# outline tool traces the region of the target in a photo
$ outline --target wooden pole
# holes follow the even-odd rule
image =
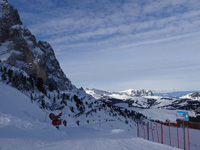
[[[157,134],[158,144],[159,142],[159,136],[158,131],[157,124],[156,122],[156,128]]]
[[[151,121],[151,126],[152,138],[152,139],[154,143],[154,139],[152,126],[152,122]]]
[[[137,120],[137,137],[139,137],[139,124]]]
[[[176,119],[177,127],[177,137],[178,147],[179,149],[179,140],[178,127],[178,121]]]
[[[186,150],[185,137],[185,129],[184,120],[183,122],[183,134],[184,146],[184,150]]]
[[[147,124],[147,138],[149,141],[149,121]]]
[[[187,129],[188,141],[188,150],[190,150],[190,146],[189,133],[189,124],[187,120]]]
[[[163,145],[163,132],[162,121],[161,122],[161,142]]]
[[[144,140],[146,138],[145,129],[144,125],[143,124],[144,136]]]
[[[171,141],[170,128],[170,121],[168,121],[169,131],[169,137],[170,147],[171,145]]]

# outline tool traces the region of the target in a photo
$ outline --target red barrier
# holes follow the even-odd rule
[[[177,127],[177,137],[178,147],[179,149],[179,140],[178,127],[178,121],[176,119]]]
[[[190,150],[190,146],[189,133],[189,129],[188,120],[187,123],[187,128],[188,140],[188,150]]]
[[[152,123],[151,121],[151,126],[152,138],[152,139],[154,143],[154,139],[152,127]]]
[[[170,147],[171,145],[171,141],[170,128],[170,121],[168,121],[169,131],[169,137]]]
[[[156,122],[156,128],[157,134],[158,144],[159,142],[159,136],[158,131],[157,124]]]

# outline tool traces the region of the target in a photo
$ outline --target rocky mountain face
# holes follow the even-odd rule
[[[0,19],[0,58],[1,62],[8,64],[26,72],[30,76],[37,78],[42,78],[43,82],[48,86],[52,86],[52,89],[61,90],[71,89],[74,88],[70,81],[67,78],[63,72],[56,58],[53,50],[49,43],[41,41],[37,42],[35,36],[23,25],[17,10],[13,6],[9,4],[5,1],[1,1],[1,6],[0,10],[1,14]]]
[[[137,96],[135,97],[148,96],[153,96],[153,92],[151,90],[147,90],[143,89],[139,90],[129,89],[130,90],[126,90],[119,93],[124,94],[125,94],[129,96],[133,97]]]

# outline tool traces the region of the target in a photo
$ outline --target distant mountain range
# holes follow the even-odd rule
[[[192,93],[200,92],[200,90],[196,90],[186,91],[179,91],[173,90],[175,91],[153,91],[153,93],[155,96],[168,97],[179,97]]]
[[[137,90],[131,89],[119,92],[111,92],[95,89],[89,89],[87,88],[85,89],[86,93],[87,93],[93,96],[97,99],[103,96],[107,96],[115,98],[124,99],[129,99],[130,97],[134,97],[149,96],[153,96],[153,95],[152,91],[148,90],[140,89],[142,90]]]
[[[110,104],[119,106],[119,104],[128,104],[129,107],[136,107],[144,109],[151,108],[158,108],[173,109],[177,109],[194,110],[200,107],[200,92],[193,93],[178,97],[167,97],[157,96],[153,95],[152,91],[148,90],[128,90],[120,92],[111,92],[103,91],[95,89],[85,89],[86,93],[91,95],[97,99],[98,100],[104,101]]]

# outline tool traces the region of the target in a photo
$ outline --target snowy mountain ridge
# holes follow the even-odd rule
[[[127,90],[119,92],[122,94],[126,94],[126,95],[134,97],[134,96],[138,97],[145,96],[153,96],[153,92],[150,90],[143,90],[145,89],[137,90],[133,89],[129,89]]]
[[[87,88],[85,89],[86,93],[91,95],[97,99],[101,98],[102,96],[106,96],[115,98],[124,99],[124,100],[129,99],[132,97],[136,97],[149,96],[153,96],[153,95],[152,91],[148,90],[143,90],[145,89],[139,90],[137,90],[131,89],[119,92],[111,92],[95,89],[89,89]]]
[[[102,91],[94,89],[88,90],[90,89],[85,89],[86,93],[90,94],[98,100],[104,101],[107,103],[114,105],[120,106],[120,104],[124,104],[124,103],[128,104],[129,107],[135,107],[145,109],[155,108],[174,109],[179,109],[194,110],[200,106],[199,104],[200,98],[200,93],[196,93],[190,94],[184,96],[178,97],[170,97],[154,96],[150,94],[150,96],[144,94],[144,96],[141,96],[139,97],[131,94],[132,90],[129,90],[125,92],[110,92]],[[147,93],[149,92],[148,90]]]

